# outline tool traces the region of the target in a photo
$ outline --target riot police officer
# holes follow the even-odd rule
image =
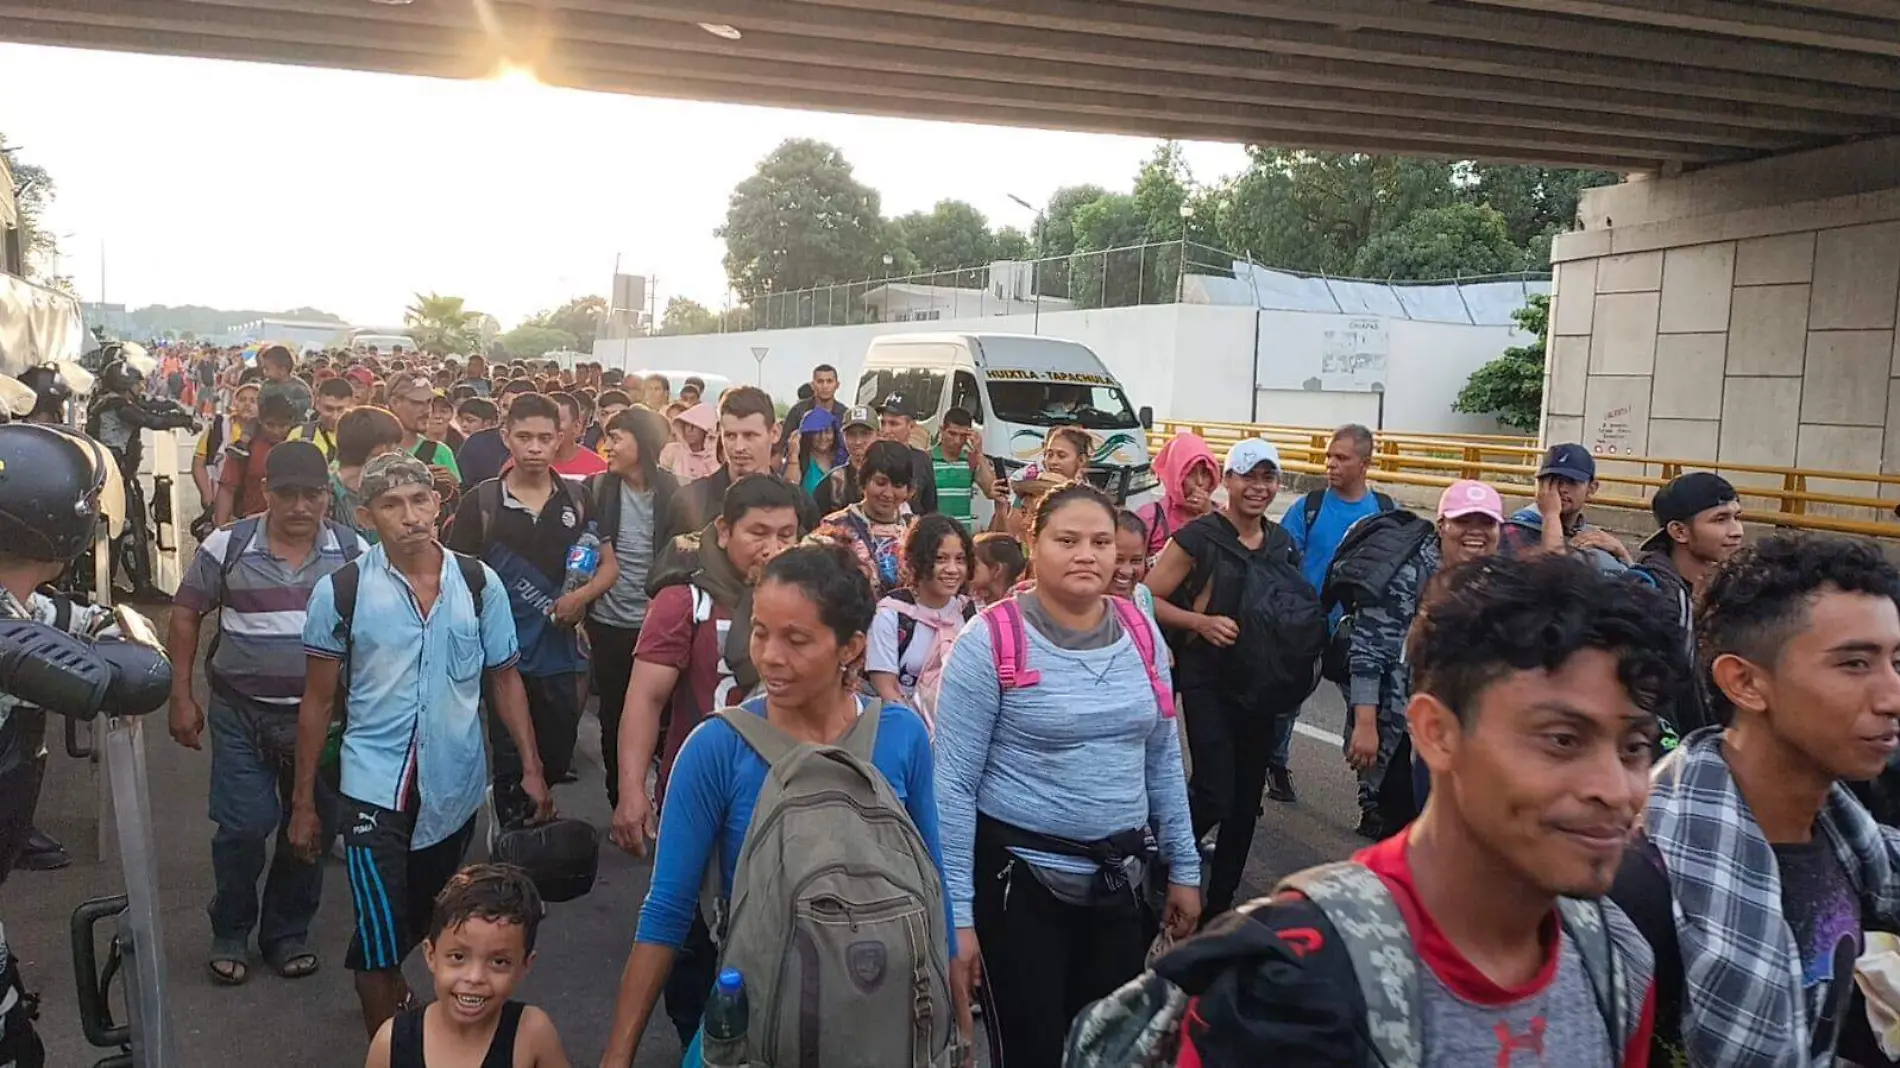
[[[86,433],[106,447],[115,457],[128,499],[127,525],[113,552],[115,568],[122,567],[133,584],[133,596],[145,599],[163,599],[152,585],[154,536],[147,524],[150,519],[139,479],[143,447],[142,430],[198,429],[198,425],[191,413],[173,401],[142,398],[143,373],[122,357],[107,363],[98,375],[97,388],[88,408]]]

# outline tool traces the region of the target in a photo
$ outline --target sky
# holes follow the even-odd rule
[[[607,292],[613,270],[653,276],[660,304],[678,294],[718,309],[726,298],[719,227],[732,189],[783,139],[808,136],[837,144],[892,217],[951,197],[973,203],[992,223],[1029,230],[1035,218],[1009,195],[1040,205],[1060,186],[1089,182],[1126,191],[1154,140],[641,98],[549,88],[526,78],[464,82],[267,65],[0,44],[0,129],[22,158],[47,168],[58,195],[44,222],[62,239],[58,273],[71,275],[84,298],[129,305],[190,304],[271,310],[311,305],[360,325],[395,324],[416,292],[455,293],[508,326],[577,295]],[[1189,143],[1185,153],[1197,179],[1212,180],[1244,166],[1241,146]]]

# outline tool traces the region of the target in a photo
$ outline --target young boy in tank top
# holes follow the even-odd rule
[[[372,1041],[364,1068],[572,1068],[550,1017],[544,1011],[509,998],[533,966],[536,931],[545,908],[533,882],[518,867],[480,863],[466,867],[450,879],[436,899],[430,932],[424,943],[425,957],[434,978],[435,1000],[431,1004],[405,1010],[383,1025]]]

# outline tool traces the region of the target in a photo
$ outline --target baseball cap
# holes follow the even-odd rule
[[[1474,480],[1460,480],[1445,489],[1441,495],[1437,508],[1437,517],[1441,519],[1454,518],[1475,514],[1487,515],[1500,523],[1504,522],[1504,512],[1502,499],[1496,490],[1483,482]]]
[[[358,366],[350,369],[345,373],[345,377],[355,384],[365,387],[373,386],[375,375],[367,367]]]
[[[1537,472],[1537,477],[1555,476],[1581,483],[1588,483],[1596,480],[1596,465],[1593,457],[1583,445],[1575,443],[1561,443],[1549,447]]]
[[[428,376],[412,373],[399,375],[392,379],[389,384],[388,394],[392,399],[400,395],[409,395],[423,390],[433,396],[435,390],[433,382]]]
[[[301,440],[281,443],[271,448],[266,458],[265,485],[267,490],[306,488],[319,489],[329,487],[329,470],[321,452],[313,443]]]
[[[878,428],[876,417],[871,408],[864,405],[858,405],[849,409],[843,422],[843,429],[849,429],[855,426],[860,426],[874,430]]]
[[[1228,452],[1224,468],[1227,472],[1246,475],[1262,464],[1270,464],[1277,473],[1281,468],[1281,458],[1276,446],[1260,438],[1249,438],[1237,442]]]
[[[1738,495],[1733,486],[1724,478],[1712,472],[1701,471],[1686,473],[1671,481],[1659,490],[1652,499],[1652,513],[1660,529],[1672,522],[1688,522],[1704,511],[1738,500]]]
[[[408,484],[432,486],[433,482],[429,468],[407,452],[390,452],[373,457],[364,467],[358,494],[364,502],[371,502],[381,495]]]
[[[912,418],[918,417],[914,404],[902,392],[891,392],[878,407],[879,414],[892,414]]]

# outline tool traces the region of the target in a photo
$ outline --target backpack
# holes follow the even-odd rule
[[[987,607],[982,613],[991,641],[993,659],[1000,688],[1004,691],[1036,685],[1040,682],[1040,672],[1028,666],[1027,624],[1020,606],[1012,594]],[[1160,676],[1156,643],[1147,617],[1130,599],[1110,596],[1109,602],[1140,656],[1161,716],[1170,719],[1175,715],[1173,693]]]
[[[1303,497],[1302,512],[1305,530],[1310,533],[1322,509],[1326,490],[1322,488],[1310,492]],[[1389,513],[1397,509],[1397,504],[1391,497],[1381,492],[1374,490],[1372,494],[1380,513]]]
[[[1225,526],[1210,525],[1209,542],[1235,560],[1243,568],[1234,619],[1240,633],[1223,658],[1226,689],[1241,706],[1255,710],[1298,706],[1318,685],[1320,661],[1327,645],[1327,617],[1318,597],[1297,566],[1294,552],[1262,552],[1250,550]],[[1264,524],[1267,538],[1272,539],[1278,524]],[[1291,539],[1280,529],[1280,538]]]
[[[1384,880],[1356,861],[1320,865],[1294,874],[1281,883],[1275,895],[1292,890],[1317,907],[1332,930],[1332,938],[1312,932],[1306,948],[1295,947],[1302,968],[1319,975],[1334,971],[1338,962],[1328,955],[1333,948],[1342,949],[1363,1003],[1363,1028],[1356,1029],[1366,1048],[1365,1068],[1417,1068],[1424,1063],[1419,960],[1406,921]],[[1068,1068],[1162,1068],[1176,1064],[1184,1021],[1195,1016],[1195,996],[1151,971],[1083,1010],[1070,1031],[1063,1063]],[[1651,977],[1642,946],[1634,969],[1613,937],[1603,901],[1558,898],[1560,923],[1578,953],[1617,1064],[1640,1027]],[[1236,910],[1257,922],[1265,922],[1253,912],[1273,899],[1264,898]]]
[[[502,505],[502,479],[498,477],[478,484],[473,493],[481,526],[479,540],[486,538]],[[553,475],[557,492],[566,491],[576,513],[574,529],[576,539],[594,519],[590,505],[591,495],[558,475]],[[451,524],[455,516],[449,516],[446,522]]]
[[[1407,510],[1399,509],[1361,518],[1348,529],[1329,568],[1321,596],[1322,610],[1329,615],[1336,606],[1344,613],[1330,635],[1322,661],[1322,677],[1344,686],[1350,678],[1349,655],[1355,610],[1378,602],[1401,568],[1410,562],[1436,530],[1432,523]]]
[[[228,580],[241,557],[256,535],[263,521],[262,515],[254,515],[235,521],[228,529],[229,538],[219,563],[219,583],[220,595],[216,607],[223,607]],[[356,531],[326,518],[321,525],[335,537],[345,560],[345,567],[352,567],[360,554],[359,537]],[[210,661],[215,657],[224,627],[215,628],[206,654],[207,676],[214,688],[223,685],[209,668]]]
[[[347,722],[347,674],[353,642],[353,624],[361,578],[360,559],[352,559],[331,575],[334,608],[344,635],[344,653],[340,669],[335,712],[324,751],[324,763],[334,763],[337,758],[335,754]],[[486,569],[479,559],[444,549],[454,561],[470,595],[474,614],[479,622],[483,612],[484,594],[486,587]]]
[[[956,634],[945,635],[932,626],[932,645],[915,683],[913,706],[924,719],[927,727],[934,729],[934,716],[943,668]],[[909,588],[899,588],[882,599],[880,607],[891,607],[896,614],[897,636],[897,662],[901,676],[904,657],[916,634],[920,621],[917,611],[915,591]],[[974,601],[966,597],[961,615],[964,623],[975,617],[977,611]]]
[[[502,830],[495,836],[491,859],[495,862],[514,865],[526,871],[544,900],[557,903],[576,899],[590,892],[596,880],[599,851],[599,831],[584,819],[558,818],[547,822]]]
[[[706,914],[720,950],[720,967],[740,970],[748,990],[750,1062],[762,1068],[823,1065],[827,1068],[954,1068],[963,1058],[948,982],[949,929],[941,880],[927,845],[889,784],[871,762],[882,710],[867,710],[835,746],[796,742],[754,711],[743,707],[716,712],[769,766],[737,859],[728,906],[717,899],[717,852],[709,863],[706,889],[713,892]]]

